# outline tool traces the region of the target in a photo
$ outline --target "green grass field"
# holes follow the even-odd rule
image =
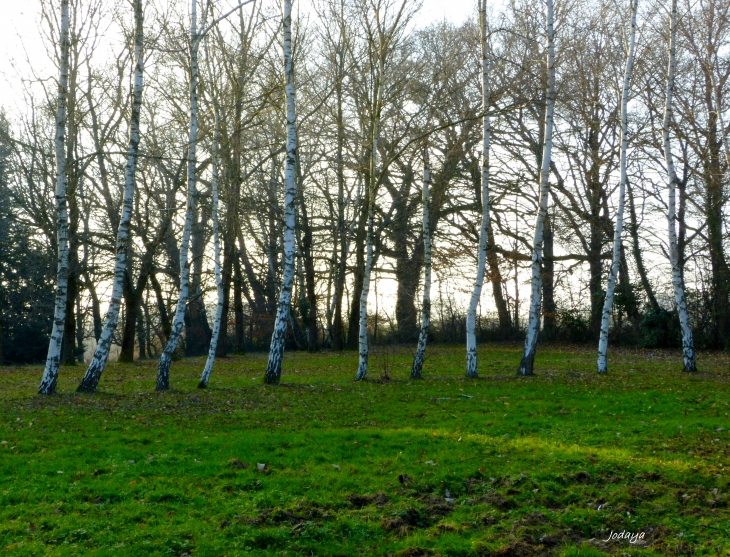
[[[681,374],[679,353],[612,350],[608,376],[596,376],[594,350],[571,347],[540,347],[534,378],[515,378],[521,347],[514,345],[480,346],[480,380],[465,380],[463,347],[431,346],[422,381],[408,381],[411,351],[380,347],[371,357],[371,381],[355,383],[356,353],[286,354],[282,386],[264,386],[265,353],[218,360],[208,390],[195,388],[204,360],[190,359],[173,363],[171,392],[153,393],[156,362],[109,366],[95,395],[74,394],[83,367],[63,368],[57,397],[35,395],[41,368],[4,368],[0,370],[0,551],[3,555],[288,556],[467,556],[730,555],[730,385],[729,356],[701,354],[701,374]],[[613,530],[645,534],[635,545],[623,539],[603,542]],[[391,380],[379,382],[387,370]]]

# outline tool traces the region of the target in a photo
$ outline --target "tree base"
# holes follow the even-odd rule
[[[465,377],[469,379],[478,379],[478,362],[476,349],[475,345],[472,349],[467,348],[467,361]]]
[[[77,393],[81,393],[92,394],[96,392],[96,386],[88,385],[84,383],[82,383],[77,387],[76,391]]]
[[[529,355],[523,355],[517,374],[519,376],[530,376],[534,375],[534,354]]]

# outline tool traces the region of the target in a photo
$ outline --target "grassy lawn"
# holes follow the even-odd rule
[[[521,347],[516,345],[480,346],[480,380],[463,379],[463,347],[430,347],[422,381],[407,381],[412,352],[404,348],[379,348],[371,357],[371,381],[355,383],[356,353],[286,354],[282,386],[272,388],[261,383],[267,355],[257,354],[218,360],[208,390],[196,389],[203,359],[173,362],[171,392],[153,393],[157,362],[109,366],[95,396],[73,393],[84,369],[63,367],[57,397],[35,396],[41,368],[4,368],[0,370],[0,552],[4,555],[289,556],[467,556],[730,555],[730,376],[728,355],[700,354],[701,374],[681,374],[681,356],[674,353],[612,350],[608,376],[595,375],[595,351],[576,347],[540,347],[534,378],[515,378]],[[644,534],[637,544],[607,539],[611,531]],[[391,381],[378,382],[387,367]]]

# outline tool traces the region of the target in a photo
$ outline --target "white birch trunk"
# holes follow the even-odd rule
[[[283,20],[286,110],[287,120],[287,133],[284,212],[284,265],[275,323],[271,341],[269,357],[264,381],[269,384],[279,384],[281,376],[285,337],[290,310],[294,273],[295,231],[295,200],[297,191],[296,176],[297,138],[295,102],[295,90],[292,66],[292,49],[291,22],[292,0],[283,0]]]
[[[697,372],[692,333],[684,292],[684,286],[679,261],[676,228],[676,186],[678,179],[676,175],[671,147],[670,128],[672,121],[672,103],[676,66],[677,0],[672,0],[671,7],[670,24],[669,61],[667,81],[666,102],[663,121],[663,135],[664,151],[669,183],[668,224],[670,255],[670,259],[672,270],[672,281],[682,334],[683,360],[683,372]]]
[[[61,56],[56,121],[55,144],[56,168],[56,181],[55,202],[56,206],[57,280],[55,292],[54,316],[45,369],[38,390],[39,394],[51,394],[55,393],[61,357],[65,325],[69,266],[67,189],[66,158],[65,152],[66,148],[67,102],[69,75],[69,0],[61,0],[60,50]]]
[[[613,306],[615,286],[620,264],[621,237],[622,233],[626,183],[628,178],[626,169],[627,163],[627,107],[630,89],[630,83],[634,60],[636,36],[636,22],[638,6],[638,0],[632,0],[631,9],[631,28],[629,40],[629,49],[626,62],[621,100],[621,126],[619,202],[615,228],[612,260],[602,314],[598,351],[597,369],[600,374],[608,372],[607,361],[608,338],[610,323],[610,318]]]
[[[411,374],[411,379],[421,379],[430,325],[431,287],[431,246],[430,213],[429,209],[430,201],[430,165],[427,145],[424,150],[423,192],[422,193],[423,215],[424,255],[424,280],[422,306],[421,324],[416,353],[412,367]]]
[[[134,0],[135,31],[135,69],[130,123],[129,146],[125,171],[125,186],[123,196],[122,211],[117,231],[116,248],[116,257],[113,288],[109,307],[102,332],[98,341],[94,356],[81,383],[77,389],[78,392],[94,392],[106,365],[115,330],[117,326],[127,260],[129,240],[129,231],[134,199],[135,180],[140,134],[139,128],[143,89],[143,74],[144,70],[143,41],[144,37],[142,0]]]
[[[546,104],[544,141],[540,174],[540,196],[533,241],[531,291],[527,332],[523,356],[518,369],[518,375],[532,375],[540,322],[542,285],[541,271],[543,256],[544,223],[547,213],[552,142],[554,105],[555,101],[555,84],[553,10],[553,0],[547,0],[547,63],[548,81],[546,95]]]
[[[223,317],[224,293],[220,262],[220,255],[221,251],[220,244],[218,209],[219,201],[219,180],[218,171],[219,165],[218,154],[219,132],[219,110],[216,103],[215,108],[215,126],[212,153],[213,157],[212,178],[212,209],[214,252],[214,268],[218,299],[209,352],[205,366],[198,387],[203,388],[207,387],[214,363],[218,340]]]
[[[370,173],[368,215],[366,242],[366,257],[363,280],[363,287],[360,299],[359,310],[359,332],[358,336],[359,354],[359,362],[355,380],[362,380],[366,378],[368,369],[369,347],[367,332],[367,305],[373,261],[374,218],[377,189],[379,179],[377,175],[377,151],[378,147],[381,107],[381,96],[383,69],[384,65],[383,60],[385,53],[379,52],[378,74],[376,78],[373,117],[371,156],[370,157]]]
[[[200,39],[197,28],[197,0],[191,0],[191,36],[190,40],[191,58],[190,109],[190,119],[187,170],[187,192],[186,213],[180,250],[180,287],[179,296],[169,338],[160,358],[158,369],[156,390],[160,391],[169,389],[169,372],[173,354],[176,349],[180,339],[182,331],[189,290],[189,284],[190,264],[188,260],[191,232],[197,198],[195,172],[198,123],[197,91],[198,79],[198,50]]]
[[[466,377],[473,378],[478,378],[477,362],[476,313],[480,298],[485,276],[489,218],[489,160],[490,138],[490,119],[488,114],[490,89],[488,47],[487,41],[486,0],[479,0],[479,12],[481,36],[482,64],[482,107],[483,115],[482,120],[483,128],[482,149],[481,188],[482,217],[479,236],[477,272],[468,309],[466,323],[466,350],[467,354],[466,371]]]

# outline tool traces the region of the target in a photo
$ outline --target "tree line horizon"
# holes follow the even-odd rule
[[[510,0],[497,14],[486,0],[477,0],[474,21],[417,26],[419,4],[402,0],[316,0],[310,13],[293,18],[293,2],[188,0],[163,3],[137,0],[112,8],[107,0],[60,0],[42,5],[41,31],[58,74],[51,79],[23,78],[27,113],[0,117],[0,362],[47,362],[38,393],[54,393],[61,364],[78,362],[91,340],[95,351],[78,391],[95,392],[114,344],[120,347],[119,361],[158,357],[157,390],[168,390],[175,354],[208,355],[199,386],[208,386],[216,357],[253,346],[270,349],[264,382],[280,383],[284,349],[358,350],[357,380],[365,380],[379,316],[368,313],[368,301],[381,273],[392,275],[397,287],[393,321],[388,317],[386,340],[416,346],[411,378],[421,378],[427,346],[437,328],[442,339],[466,341],[466,377],[477,378],[477,345],[485,336],[479,308],[487,282],[497,318],[487,337],[525,340],[518,375],[532,375],[539,338],[597,343],[597,372],[608,372],[609,343],[682,348],[682,370],[696,372],[695,348],[730,349],[730,270],[727,263],[727,173],[730,162],[724,100],[730,68],[730,0],[680,1],[627,0],[609,5],[598,1]],[[452,299],[432,301],[432,275],[470,285],[467,307],[455,309]],[[110,34],[122,39],[115,59],[100,61],[93,55]],[[529,299],[520,301],[519,278],[529,275]],[[217,304],[211,313],[204,300],[214,296]]]

